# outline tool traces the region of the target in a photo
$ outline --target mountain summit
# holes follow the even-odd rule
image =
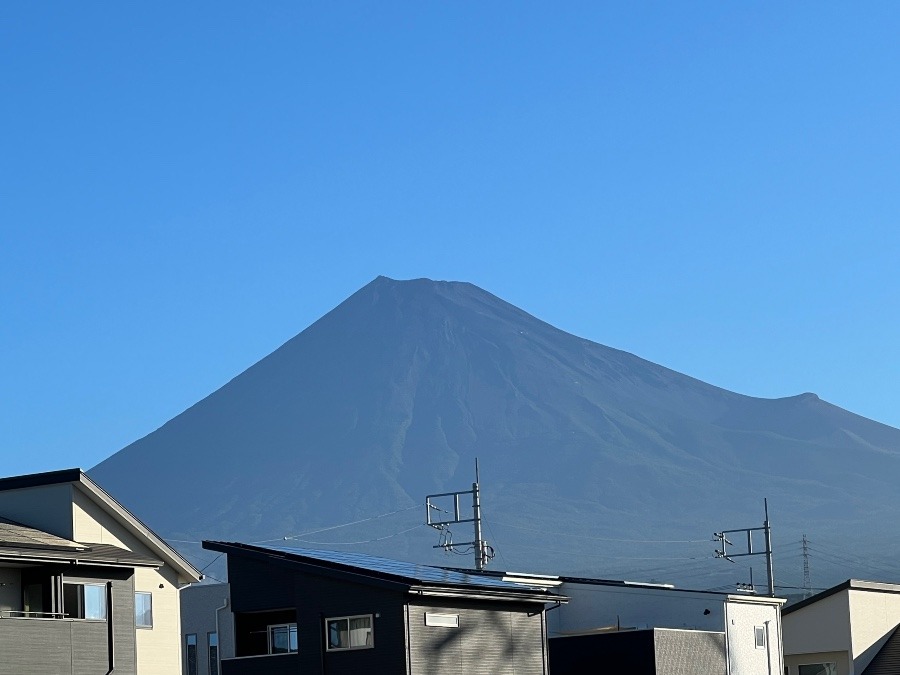
[[[775,400],[748,397],[718,388],[629,354],[565,333],[471,284],[426,280],[396,281],[380,276],[264,359],[151,434],[126,447],[91,470],[91,475],[166,536],[192,540],[205,536],[258,541],[364,520],[356,529],[333,529],[332,541],[304,539],[304,545],[326,543],[435,563],[436,533],[426,527],[400,533],[422,521],[425,494],[470,488],[475,457],[481,461],[487,532],[508,568],[607,576],[655,567],[667,574],[666,560],[685,557],[699,570],[714,544],[698,542],[715,530],[758,526],[762,521],[762,497],[769,497],[777,540],[790,541],[806,531],[822,540],[865,542],[893,518],[900,467],[900,430],[862,418],[807,394]],[[693,546],[685,555],[674,552],[667,542]],[[464,526],[457,526],[456,541],[472,539]]]

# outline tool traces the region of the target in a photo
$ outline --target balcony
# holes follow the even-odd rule
[[[0,615],[0,675],[20,675],[25,672],[60,673],[91,672],[106,673],[109,669],[110,661],[108,649],[108,625],[106,621],[98,621],[63,618],[57,614],[30,612],[2,611]]]

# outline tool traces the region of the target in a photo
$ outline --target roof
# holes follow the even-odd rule
[[[158,559],[157,564],[168,564],[177,571],[180,576],[191,582],[198,581],[204,577],[198,570],[145,524],[104,490],[79,468],[61,470],[4,478],[0,479],[0,491],[23,489],[66,483],[72,484],[90,497],[118,522],[143,542]],[[139,558],[148,559],[144,556],[127,552],[135,560]],[[91,544],[91,549],[96,549],[100,546]],[[121,560],[129,557],[122,555]]]
[[[12,520],[0,517],[0,547],[5,548],[9,547],[34,548],[45,550],[55,550],[70,551],[85,550],[87,546],[58,536],[29,527]]]
[[[516,600],[545,603],[550,602],[567,602],[568,598],[551,592],[545,585],[515,582],[473,573],[383,558],[360,553],[331,551],[275,546],[262,546],[229,542],[203,541],[203,548],[231,554],[273,558],[292,563],[303,569],[321,574],[349,574],[375,581],[383,581],[406,587],[410,591],[425,594],[465,595],[486,598]]]
[[[815,603],[837,593],[846,590],[855,590],[894,593],[900,593],[900,585],[896,584],[849,579],[841,583],[789,606],[782,610],[782,614],[786,615]]]
[[[862,675],[893,675],[900,671],[900,631],[897,626],[893,629],[888,638],[862,673]]]
[[[139,566],[159,567],[162,561],[152,557],[139,554],[126,549],[106,544],[90,544],[71,541],[8,519],[0,518],[0,561],[56,562],[85,563],[130,567]]]
[[[719,591],[700,590],[677,588],[672,584],[593,578],[528,574],[493,570],[484,570],[480,572],[468,571],[469,574],[480,575],[509,579],[533,579],[535,584],[543,584],[550,585],[575,584],[665,591],[663,592],[682,593],[716,596],[723,600],[755,602],[764,604],[783,603],[783,599],[751,594],[741,594]],[[447,567],[448,570],[465,571],[458,568]]]

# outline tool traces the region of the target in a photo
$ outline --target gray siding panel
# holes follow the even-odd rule
[[[656,667],[656,675],[724,675],[726,671],[725,634],[702,631],[655,629],[654,636]]]
[[[542,675],[546,672],[544,664],[544,635],[543,616],[538,606],[498,602],[459,601],[455,602],[421,600],[409,605],[410,671],[412,675],[429,675],[433,673],[462,673],[474,675]],[[424,625],[426,611],[459,615],[459,628],[449,628]]]
[[[102,675],[108,672],[107,659],[107,622],[88,622],[64,620],[1,619],[0,624],[0,642],[2,654],[0,661],[0,675],[40,675],[69,673],[80,675]]]
[[[79,567],[76,574],[68,574],[64,577],[70,581],[98,582],[106,581],[111,583],[112,602],[108,610],[108,621],[90,621],[66,619],[49,620],[12,618],[0,619],[0,675],[65,675],[106,675],[109,671],[110,625],[113,633],[116,675],[135,675],[135,648],[133,578],[131,570],[94,569]]]

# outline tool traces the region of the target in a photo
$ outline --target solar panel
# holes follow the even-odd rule
[[[429,566],[415,563],[405,562],[358,553],[275,546],[267,546],[262,548],[321,561],[354,567],[418,582],[484,588],[497,590],[516,591],[546,592],[545,588],[514,582],[504,581],[499,578]]]

